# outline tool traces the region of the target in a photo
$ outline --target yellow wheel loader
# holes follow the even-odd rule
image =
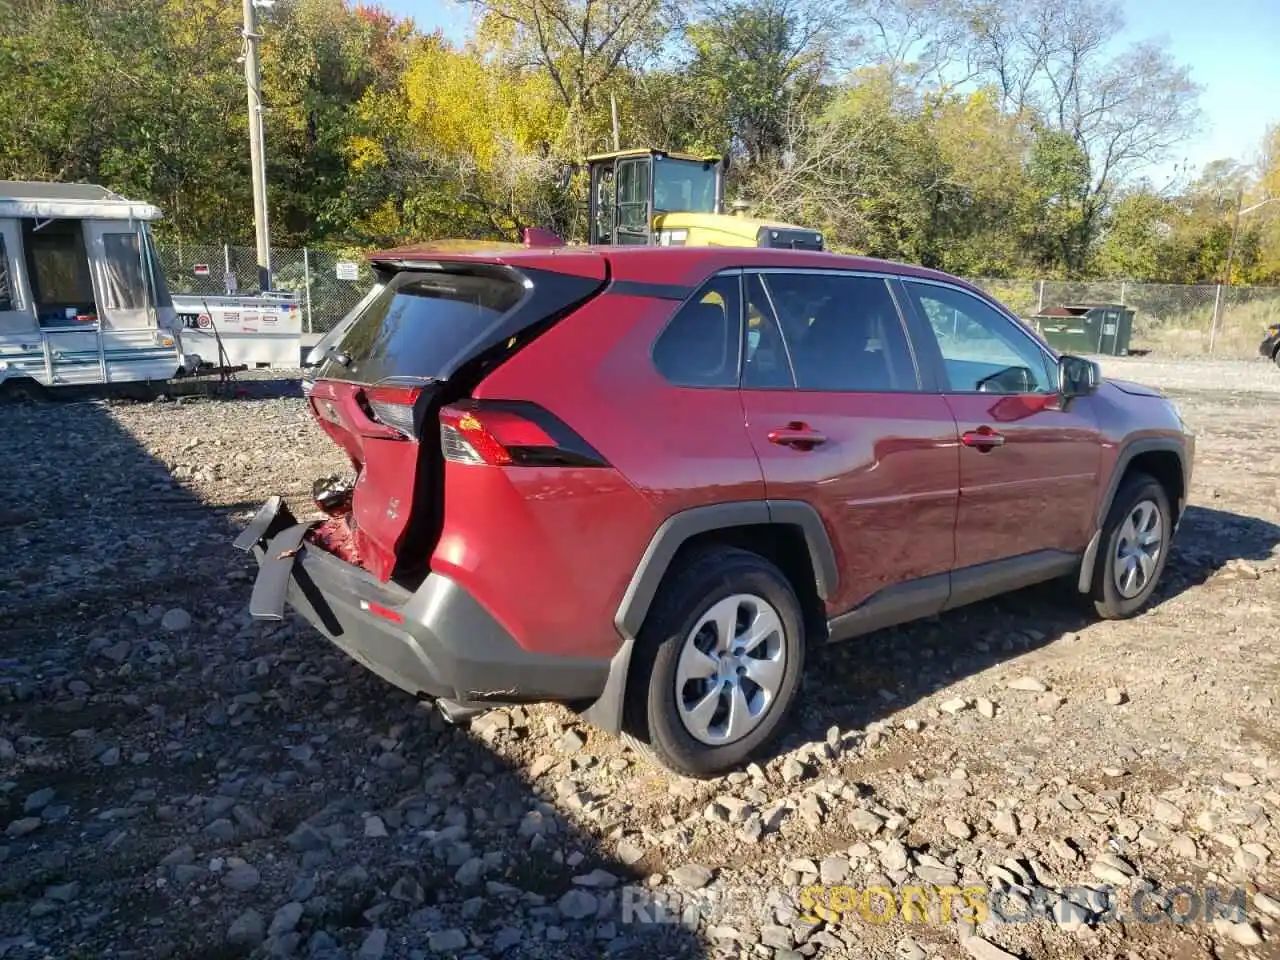
[[[741,205],[735,204],[735,212],[726,214],[723,193],[725,163],[718,157],[702,157],[647,148],[640,148],[590,156],[586,163],[590,177],[589,210],[591,244],[622,245],[763,247],[824,250],[822,233],[809,228],[748,217]]]

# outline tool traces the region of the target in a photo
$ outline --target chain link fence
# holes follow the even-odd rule
[[[1090,303],[1120,303],[1135,310],[1131,350],[1183,356],[1208,355],[1254,357],[1268,325],[1280,323],[1280,287],[1151,284],[1120,281],[1015,280],[978,278],[969,280],[1021,316],[1030,317],[1048,307]],[[295,292],[303,309],[304,329],[318,334],[329,330],[363,298],[374,278],[361,253],[354,251],[274,248],[271,252],[274,289]],[[220,295],[228,291],[227,277],[233,278],[235,291],[254,291],[258,287],[255,249],[215,244],[168,244],[156,245],[172,293]]]
[[[272,286],[274,290],[296,293],[302,311],[304,332],[324,333],[334,326],[364,297],[373,281],[373,275],[361,253],[309,249],[273,248],[271,252]],[[157,250],[171,293],[220,296],[230,292],[249,292],[259,290],[256,249],[217,244],[187,244],[157,243]]]
[[[1131,352],[1151,352],[1173,356],[1213,355],[1227,357],[1254,357],[1269,325],[1280,323],[1280,287],[1158,284],[1117,281],[1008,280],[979,278],[970,281],[1023,317],[1031,317],[1045,309],[1058,306],[1089,304],[1121,304],[1134,310]]]

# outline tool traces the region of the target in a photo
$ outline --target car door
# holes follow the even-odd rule
[[[1060,564],[1066,572],[1092,536],[1102,441],[1091,397],[1064,400],[1058,389],[1056,359],[1019,322],[980,297],[956,285],[903,278],[906,299],[914,309],[913,329],[924,357],[931,358],[961,436],[955,561],[958,572],[967,568],[980,581],[985,575],[979,566],[1015,557],[1024,557],[1024,566]],[[957,574],[956,593],[965,593],[965,574]]]
[[[885,277],[844,273],[767,271],[745,273],[746,333],[741,394],[749,434],[762,467],[768,499],[804,501],[815,507],[832,541],[839,573],[839,586],[827,600],[833,635],[850,634],[936,612],[947,602],[959,481],[955,422],[943,397],[922,390],[917,366],[895,301]]]

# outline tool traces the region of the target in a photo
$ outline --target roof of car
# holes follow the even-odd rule
[[[635,247],[570,245],[554,247],[478,242],[473,243],[428,243],[381,251],[368,255],[371,261],[411,266],[414,262],[467,261],[501,263],[513,266],[549,266],[548,262],[561,261],[566,266],[572,261],[608,259],[615,277],[644,280],[647,273],[658,274],[650,279],[672,280],[686,273],[703,273],[737,267],[854,270],[953,281],[958,278],[926,267],[873,258],[827,252],[751,247],[639,246]]]

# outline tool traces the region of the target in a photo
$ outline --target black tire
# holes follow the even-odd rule
[[[1125,477],[1117,492],[1103,528],[1093,574],[1091,596],[1096,611],[1103,619],[1123,619],[1135,615],[1148,603],[1158,584],[1168,558],[1173,532],[1173,518],[1167,494],[1161,484],[1148,474],[1135,472]],[[1128,519],[1143,502],[1153,503],[1159,515],[1162,540],[1153,568],[1137,592],[1127,596],[1116,582],[1115,565],[1120,549],[1123,530]]]
[[[732,770],[765,751],[781,732],[801,681],[806,647],[804,620],[795,592],[786,577],[772,562],[752,552],[714,544],[690,553],[668,572],[641,630],[629,669],[627,711],[623,726],[628,740],[660,765],[686,776],[708,778]],[[676,671],[684,645],[704,614],[719,602],[741,593],[759,598],[772,607],[781,624],[779,645],[785,650],[781,683],[757,725],[741,738],[719,746],[702,742],[689,732],[677,706]]]

